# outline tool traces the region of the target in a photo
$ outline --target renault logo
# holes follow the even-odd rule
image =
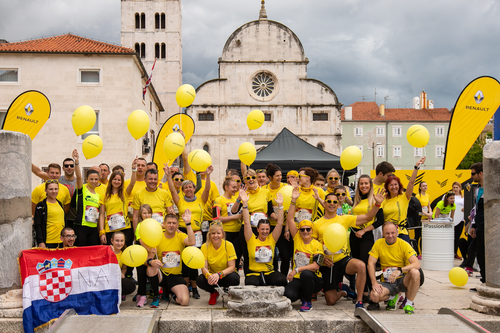
[[[480,89],[474,96],[474,98],[477,104],[479,104],[483,101],[484,97],[483,93]]]
[[[34,111],[34,109],[31,103],[29,103],[24,107],[26,108],[24,108],[27,115],[28,116],[30,116]]]

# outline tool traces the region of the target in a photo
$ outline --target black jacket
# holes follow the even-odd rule
[[[42,200],[44,201],[39,202],[36,206],[34,217],[34,226],[36,234],[36,238],[37,244],[44,243],[46,242],[47,232],[47,199]],[[56,200],[63,210],[64,211],[63,205],[60,201],[56,199]]]

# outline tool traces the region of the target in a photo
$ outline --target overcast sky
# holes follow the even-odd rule
[[[424,89],[437,107],[452,108],[458,96],[465,85],[478,76],[487,75],[499,78],[500,42],[499,4],[495,0],[472,1],[468,0],[421,0],[417,1],[383,0],[346,1],[334,0],[267,0],[266,6],[268,18],[285,24],[298,36],[310,61],[308,68],[308,77],[323,81],[335,91],[341,103],[347,105],[363,99],[373,101],[376,87],[378,104],[384,103],[384,96],[390,96],[386,104],[389,108],[411,106],[410,101]],[[116,44],[120,44],[120,0],[0,0],[0,38],[11,42],[72,32],[79,35]],[[203,82],[217,77],[217,60],[227,39],[233,31],[245,23],[257,19],[260,7],[260,0],[182,0],[183,29],[183,81],[196,87]]]

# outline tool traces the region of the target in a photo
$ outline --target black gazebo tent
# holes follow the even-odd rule
[[[271,163],[278,165],[282,170],[285,179],[286,173],[291,170],[298,170],[302,167],[310,167],[316,169],[319,173],[326,175],[330,169],[336,169],[341,176],[343,170],[340,163],[340,157],[326,152],[306,142],[291,132],[285,127],[274,139],[269,145],[257,153],[256,159],[250,167],[253,169],[265,169],[268,164]],[[240,170],[240,159],[228,160],[228,169],[235,169]],[[350,170],[346,170],[344,175],[345,177],[353,175],[357,172],[357,168]]]

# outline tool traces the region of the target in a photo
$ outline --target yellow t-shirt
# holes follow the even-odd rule
[[[384,221],[386,222],[390,221],[398,224],[399,234],[408,235],[407,224],[407,215],[409,200],[404,192],[396,197],[389,199],[385,199],[382,204],[381,209],[383,209],[384,217]]]
[[[58,243],[56,244],[62,243],[60,238],[60,234],[65,225],[65,214],[63,208],[57,202],[53,203],[47,202],[47,218],[46,243]]]
[[[101,198],[104,198],[105,196],[106,191],[107,187],[107,186],[100,183],[97,187],[94,188],[95,192],[99,194]]]
[[[299,197],[296,202],[295,219],[294,219],[296,223],[300,223],[303,220],[309,220],[313,222],[323,216],[324,212],[323,208],[319,202],[313,197],[314,194],[313,189],[309,190],[303,190],[301,187],[301,193]],[[325,197],[325,191],[318,187],[314,187],[318,190],[318,195],[323,201]]]
[[[368,213],[372,207],[372,206],[369,205],[369,200],[367,199],[362,199],[357,205],[352,208],[353,215],[357,216],[358,215],[364,215]],[[363,229],[371,225],[375,222],[375,216],[372,220],[359,226],[355,226],[354,228],[360,230],[358,229]]]
[[[105,206],[105,211],[106,215],[105,220],[105,229],[106,233],[127,229],[131,227],[130,221],[128,217],[127,210],[127,206],[128,200],[125,190],[124,192],[124,200],[123,202],[117,194],[111,195],[110,199],[104,202],[104,196],[100,196],[100,204]]]
[[[160,243],[157,247],[157,253],[164,266],[160,268],[166,276],[172,274],[175,275],[179,275],[182,273],[181,256],[182,252],[186,246],[185,247],[184,241],[188,236],[184,233],[180,232],[176,232],[175,236],[171,238],[167,238],[163,236]]]
[[[249,198],[248,203],[248,207],[250,215],[250,220],[252,227],[257,227],[258,222],[260,219],[268,217],[271,212],[267,212],[268,202],[272,199],[271,194],[269,190],[259,187],[255,193],[251,193],[247,192]]]
[[[203,217],[203,221],[212,221],[212,210],[213,204],[216,198],[219,197],[219,192],[217,187],[215,183],[211,180],[209,195],[208,199],[204,207]],[[195,185],[197,181],[196,176],[192,170],[184,176],[186,180],[191,180]],[[201,197],[202,194],[205,188],[206,181],[202,179],[202,186],[196,195]]]
[[[298,231],[294,238],[294,244],[293,269],[297,267],[301,267],[306,266],[312,263],[315,255],[318,254],[324,254],[323,247],[321,243],[313,238],[309,244],[305,244],[300,235]],[[321,273],[318,269],[315,273],[318,277],[321,277]],[[298,273],[294,275],[294,278],[300,279],[300,274]]]
[[[427,192],[425,195],[417,194],[416,197],[419,201],[421,204],[422,208],[422,212],[429,213],[430,213],[428,208],[431,200],[430,196]],[[422,215],[421,219],[423,220],[427,220],[428,218],[427,216],[423,215]]]
[[[121,261],[122,252],[120,250],[120,253],[116,254],[115,252],[115,256],[116,255],[119,266],[121,268],[123,264]]]
[[[373,187],[374,191],[373,193],[376,195],[378,190],[380,189],[381,190],[385,190],[385,183],[381,184],[382,185],[377,185],[374,183],[373,182]],[[371,180],[373,181],[373,179]],[[385,196],[384,197],[385,199]]]
[[[211,242],[210,246],[206,243],[202,244],[201,250],[203,254],[205,259],[208,263],[209,271],[212,274],[217,273],[227,268],[229,261],[237,259],[234,247],[232,243],[228,241],[223,241],[220,247],[216,250]]]
[[[331,219],[327,219],[323,217],[313,223],[314,224],[313,233],[313,238],[317,239],[320,243],[324,244],[323,237],[324,232],[326,228],[330,225],[334,223],[338,223],[342,225],[347,231],[350,227],[356,227],[356,223],[357,217],[352,215],[342,215],[344,216],[335,215],[337,216]],[[346,237],[346,243],[342,249],[334,253],[330,252],[325,246],[323,247],[325,255],[326,256],[331,259],[334,263],[339,261],[344,258],[350,254]]]
[[[31,201],[36,204],[37,204],[46,198],[45,185],[45,183],[43,183],[37,186],[36,186],[32,192]],[[56,199],[60,201],[63,205],[64,206],[70,203],[71,201],[71,196],[69,191],[67,187],[66,186],[59,183],[59,190]]]
[[[165,215],[167,214],[167,207],[173,206],[172,199],[169,192],[162,189],[158,188],[153,192],[150,192],[145,188],[136,193],[134,196],[132,207],[135,210],[139,210],[142,204],[149,204],[153,210],[152,218],[156,220],[160,223],[162,223]]]
[[[180,196],[178,204],[179,216],[179,227],[186,228],[185,222],[183,221],[182,216],[187,208],[191,211],[191,218],[192,228],[194,232],[201,230],[201,225],[203,221],[203,212],[204,204],[199,193],[196,196],[196,200],[192,202],[187,202],[184,196]],[[199,246],[203,245],[201,243]]]
[[[277,217],[278,212],[277,207],[278,209],[278,205],[274,199],[277,197],[277,192],[278,194],[279,190],[285,186],[288,186],[284,183],[280,183],[280,185],[277,189],[273,189],[270,187],[270,183],[262,187],[270,192],[272,198],[273,210]],[[275,226],[277,225],[277,221],[273,219],[270,218],[270,215],[269,218],[271,226]],[[268,214],[271,215],[271,213]]]
[[[228,216],[228,212],[231,212],[231,210],[236,201],[237,197],[234,196],[230,199],[228,199],[223,196],[219,196],[214,202],[214,206],[219,208],[221,216],[226,217]],[[224,232],[239,232],[241,227],[241,219],[235,219],[237,220],[232,220],[228,222],[222,223]]]
[[[274,272],[273,260],[276,243],[271,233],[269,234],[265,241],[260,241],[257,236],[252,235],[250,239],[247,243],[249,263],[249,270],[253,272],[246,275],[259,275],[260,272],[264,272],[265,276]]]
[[[131,216],[133,214],[133,210],[132,206],[134,197],[137,192],[141,190],[146,188],[147,186],[145,181],[136,181],[132,190],[130,194],[127,198],[128,198],[128,212]],[[126,190],[131,181],[132,180],[128,179],[124,181],[124,192],[126,192]],[[168,185],[167,188],[168,190]]]
[[[405,241],[397,237],[395,244],[389,245],[383,237],[375,242],[372,248],[368,254],[375,258],[380,259],[381,268],[384,269],[388,267],[403,267],[409,264],[409,257],[416,255],[416,253],[411,246]]]

